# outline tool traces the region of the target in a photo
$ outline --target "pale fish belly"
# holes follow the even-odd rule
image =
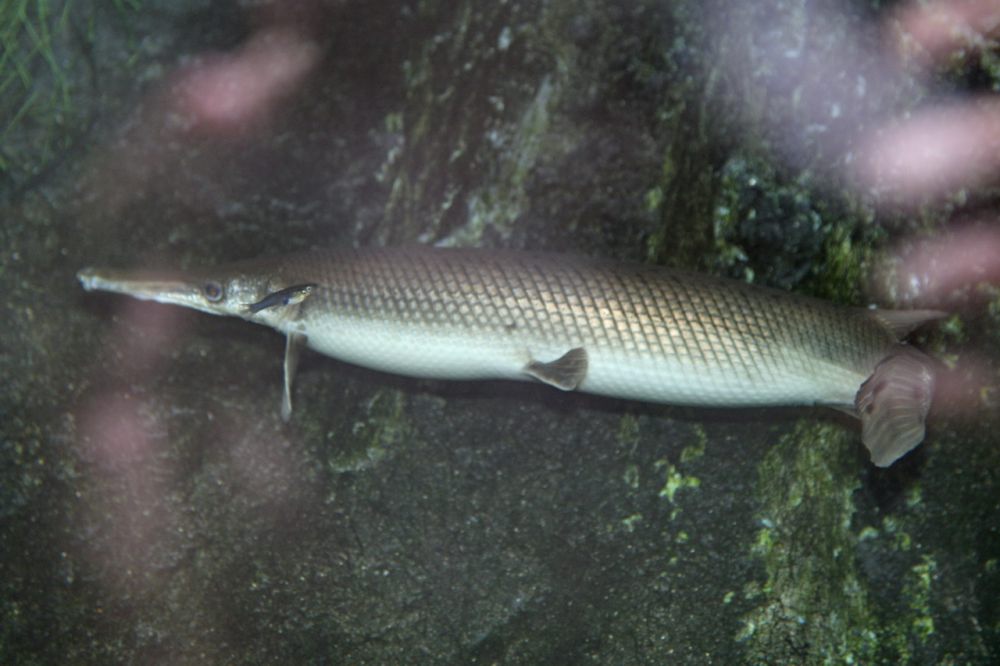
[[[588,366],[586,376],[576,390],[607,396],[653,402],[701,406],[832,405],[852,405],[858,388],[868,376],[846,367],[812,358],[793,350],[781,355],[782,361],[750,369],[684,362],[679,359],[607,347],[587,347]],[[514,335],[502,336],[486,331],[462,331],[449,327],[434,327],[350,317],[338,317],[297,329],[307,334],[309,346],[322,353],[347,362],[385,372],[423,378],[454,380],[501,379],[535,381],[524,369],[531,361],[550,362],[583,343],[573,339],[549,340]]]
[[[497,378],[504,379],[528,379],[523,373],[524,365],[530,360],[524,346],[508,341],[498,341],[489,334],[458,331],[454,329],[416,326],[392,322],[340,316],[318,325],[314,324],[305,328],[309,346],[322,353],[347,362],[385,372],[423,378],[466,380]]]
[[[735,368],[684,363],[676,359],[643,356],[608,350],[598,350],[589,355],[588,375],[578,389],[591,393],[646,401],[684,405],[725,406],[830,405],[852,405],[858,388],[867,377],[848,368],[811,359],[808,364],[794,362],[771,369],[763,375],[752,375]]]

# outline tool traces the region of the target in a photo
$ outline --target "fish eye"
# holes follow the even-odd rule
[[[218,282],[212,281],[208,281],[202,285],[202,290],[205,297],[209,302],[217,302],[221,300],[223,296],[223,288]]]

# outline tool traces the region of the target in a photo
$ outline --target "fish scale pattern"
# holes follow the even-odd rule
[[[581,346],[592,352],[610,350],[652,360],[670,359],[682,365],[709,372],[716,368],[757,381],[783,375],[815,372],[816,360],[869,373],[896,338],[863,310],[836,306],[825,302],[714,277],[637,264],[627,264],[556,254],[457,249],[412,248],[316,252],[282,262],[286,283],[315,282],[320,286],[302,317],[314,312],[335,313],[342,318],[387,322],[439,332],[472,332],[499,340],[541,340],[569,348]]]

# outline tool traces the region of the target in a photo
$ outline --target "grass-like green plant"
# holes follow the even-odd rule
[[[38,168],[36,160],[52,153],[66,119],[71,114],[73,102],[70,82],[66,74],[66,68],[57,55],[56,43],[68,30],[72,0],[58,3],[47,0],[0,0],[0,174],[23,170],[17,166]],[[13,145],[15,133],[28,128],[44,127],[49,130],[32,136],[35,141],[42,137],[42,143],[33,145],[34,156],[22,155],[23,149]]]
[[[0,181],[22,182],[41,170],[54,157],[71,145],[83,122],[79,102],[80,56],[73,40],[93,40],[94,7],[74,0],[0,0]],[[123,14],[141,9],[143,0],[112,0],[113,9]],[[74,34],[74,21],[92,28]]]

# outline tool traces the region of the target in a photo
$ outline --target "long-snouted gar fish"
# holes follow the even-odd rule
[[[651,402],[709,406],[826,405],[855,413],[862,421],[862,437],[876,466],[887,466],[923,441],[933,385],[930,359],[899,340],[911,330],[942,312],[851,309],[809,298],[719,278],[656,267],[553,254],[459,249],[412,248],[322,251],[241,262],[202,271],[160,274],[87,268],[77,274],[84,289],[109,291],[263,323],[287,334],[282,418],[291,415],[291,386],[302,343],[335,358],[378,370],[419,377],[453,379],[536,379],[559,388]]]

